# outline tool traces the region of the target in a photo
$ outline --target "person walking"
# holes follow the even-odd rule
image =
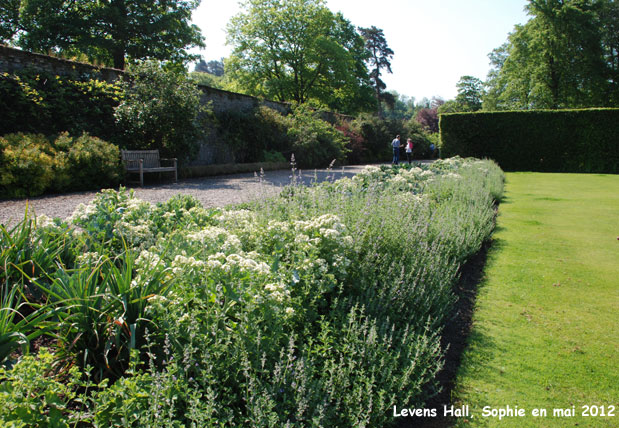
[[[397,135],[395,139],[392,142],[393,153],[393,157],[392,164],[394,165],[398,165],[399,163],[399,155],[400,149],[402,146],[400,140],[400,135]]]
[[[411,165],[413,149],[413,142],[411,138],[408,138],[407,140],[406,149],[406,153],[409,166],[410,165]]]

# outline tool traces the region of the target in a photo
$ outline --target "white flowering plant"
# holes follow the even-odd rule
[[[456,298],[453,291],[460,265],[479,249],[494,228],[495,204],[502,194],[503,172],[491,161],[454,158],[428,164],[370,167],[354,177],[307,187],[296,185],[276,197],[219,209],[206,209],[192,196],[179,195],[157,206],[137,199],[132,192],[104,190],[91,203],[79,206],[66,223],[41,217],[34,239],[24,239],[23,248],[36,249],[49,238],[63,237],[64,243],[48,257],[41,287],[49,301],[63,354],[85,373],[116,381],[109,387],[102,386],[81,411],[96,416],[98,426],[117,423],[130,414],[133,421],[157,421],[167,426],[242,426],[250,421],[257,426],[391,426],[388,408],[396,401],[420,407],[434,393],[445,350],[441,346],[441,334]],[[132,397],[137,387],[143,397],[154,396],[152,407],[145,398],[124,403],[121,398]]]

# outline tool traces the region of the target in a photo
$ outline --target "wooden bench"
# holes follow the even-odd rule
[[[174,172],[174,181],[177,182],[177,159],[160,159],[158,150],[122,150],[121,153],[122,160],[125,166],[125,170],[129,173],[139,173],[141,187],[144,183],[143,176],[144,173],[155,172]],[[172,166],[162,166],[160,161],[171,162]]]

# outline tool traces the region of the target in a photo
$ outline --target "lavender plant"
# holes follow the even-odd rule
[[[91,204],[80,207],[70,220],[84,232],[75,232],[83,244],[75,247],[74,270],[59,268],[49,274],[53,284],[43,290],[59,306],[59,335],[66,351],[100,370],[115,368],[113,385],[102,384],[84,405],[95,426],[138,426],[146,421],[152,426],[343,426],[379,427],[394,425],[391,409],[396,402],[418,407],[437,391],[436,374],[442,366],[441,332],[455,299],[452,289],[462,263],[479,249],[494,227],[494,204],[502,196],[503,174],[491,161],[455,158],[428,165],[370,168],[354,177],[307,187],[296,184],[280,196],[219,210],[204,209],[196,199],[181,196],[156,206],[137,200],[131,193],[104,191]]]

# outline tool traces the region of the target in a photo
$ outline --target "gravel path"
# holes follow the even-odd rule
[[[285,185],[290,183],[292,174],[291,170],[265,171],[262,182],[254,173],[249,173],[203,178],[182,180],[177,183],[164,183],[133,188],[137,198],[154,203],[163,202],[180,193],[194,196],[206,207],[224,206],[235,203],[246,202],[253,199],[277,194]],[[50,217],[59,217],[63,219],[71,215],[79,203],[87,203],[95,197],[96,191],[89,191],[57,195],[51,195],[19,200],[8,200],[0,201],[0,224],[11,225],[23,218],[27,206],[29,212],[38,215],[44,214]],[[366,166],[348,166],[330,171],[326,170],[297,171],[297,175],[306,185],[317,179],[319,181],[338,179],[344,177],[350,177],[362,170]]]

